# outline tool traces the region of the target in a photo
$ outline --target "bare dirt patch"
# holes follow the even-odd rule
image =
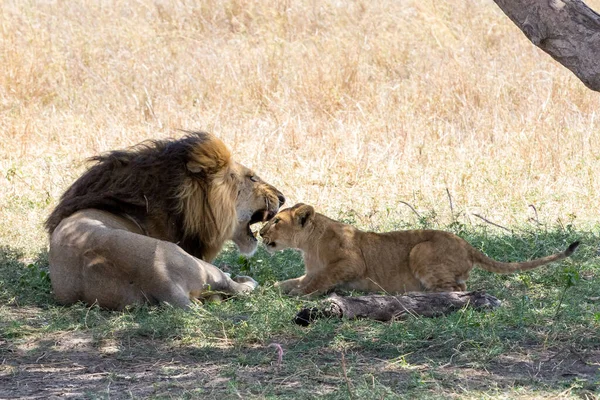
[[[128,344],[113,340],[94,340],[90,333],[80,332],[52,334],[46,338],[25,342],[8,349],[0,369],[0,398],[73,398],[96,397],[124,398],[158,396],[189,391],[209,396],[226,389],[229,378],[219,376],[227,364],[229,360],[215,357],[219,362],[207,360],[202,351],[179,349],[166,349],[161,342],[150,339],[138,339]]]
[[[539,346],[523,347],[520,352],[513,352],[501,355],[483,367],[448,365],[434,369],[434,375],[445,385],[457,385],[464,391],[488,391],[492,389],[503,390],[519,387],[554,388],[564,388],[563,395],[573,392],[582,393],[599,391],[600,378],[600,350],[596,349],[579,352],[572,348],[561,348],[545,349]]]
[[[368,376],[397,393],[415,385],[418,380],[427,380],[450,397],[460,397],[460,393],[500,391],[514,387],[548,389],[548,393],[555,393],[561,388],[566,399],[572,392],[597,394],[600,377],[600,349],[578,351],[572,348],[545,349],[538,346],[521,348],[517,351],[500,355],[483,367],[450,363],[435,366],[428,360],[414,360],[409,366],[396,364],[389,360],[374,357],[366,352],[348,354],[345,360],[348,379],[343,376],[341,354],[328,350],[308,355],[304,364],[286,358],[290,349],[293,353],[294,343],[284,343],[284,356],[282,365],[278,367],[276,351],[264,345],[246,348],[208,347],[166,346],[164,341],[142,338],[124,340],[110,339],[95,340],[89,332],[68,332],[49,335],[43,338],[12,343],[4,349],[0,373],[0,398],[113,398],[183,397],[198,398],[260,397],[266,394],[286,397],[305,392],[304,398],[332,393],[346,387],[349,381],[351,390]],[[549,397],[540,392],[540,397]],[[574,387],[573,382],[582,383]]]

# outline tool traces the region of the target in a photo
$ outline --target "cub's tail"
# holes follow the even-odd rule
[[[485,270],[496,273],[507,274],[515,272],[528,270],[556,261],[564,259],[572,255],[579,245],[579,240],[570,245],[565,251],[548,256],[524,262],[500,262],[490,258],[479,251],[474,249],[472,255],[474,263],[478,265]]]

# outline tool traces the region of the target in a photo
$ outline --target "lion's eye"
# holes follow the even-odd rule
[[[253,182],[258,182],[258,180],[259,180],[257,176],[253,175],[248,178]]]
[[[280,220],[279,218],[274,218],[273,221],[273,225],[278,223]]]

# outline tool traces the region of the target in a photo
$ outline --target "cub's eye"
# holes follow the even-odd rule
[[[276,217],[276,218],[273,219],[273,225],[277,224],[280,220],[280,219]]]
[[[259,178],[257,176],[253,175],[248,178],[253,182],[258,182]]]

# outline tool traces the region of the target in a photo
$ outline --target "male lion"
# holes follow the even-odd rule
[[[312,206],[300,203],[281,211],[259,231],[269,252],[290,248],[297,248],[303,252],[306,274],[301,277],[275,283],[284,292],[293,295],[318,295],[337,287],[346,289],[372,292],[383,291],[394,293],[417,291],[464,291],[469,273],[475,264],[489,271],[499,273],[510,273],[522,270],[528,270],[570,256],[580,243],[574,242],[564,252],[526,262],[507,263],[495,261],[474,248],[463,239],[449,232],[433,230],[411,230],[382,233],[364,232],[315,212]]]
[[[250,225],[272,218],[286,199],[277,189],[261,180],[253,171],[233,161],[230,152],[220,139],[205,133],[191,133],[181,139],[145,142],[127,151],[115,151],[93,158],[95,162],[63,195],[45,225],[50,235],[50,277],[56,298],[62,305],[81,301],[111,309],[120,309],[132,304],[167,302],[176,306],[187,307],[193,299],[214,291],[235,294],[253,290],[258,284],[250,277],[239,277],[234,280],[211,264],[226,240],[232,239],[243,253],[254,253],[258,243],[250,229]]]

